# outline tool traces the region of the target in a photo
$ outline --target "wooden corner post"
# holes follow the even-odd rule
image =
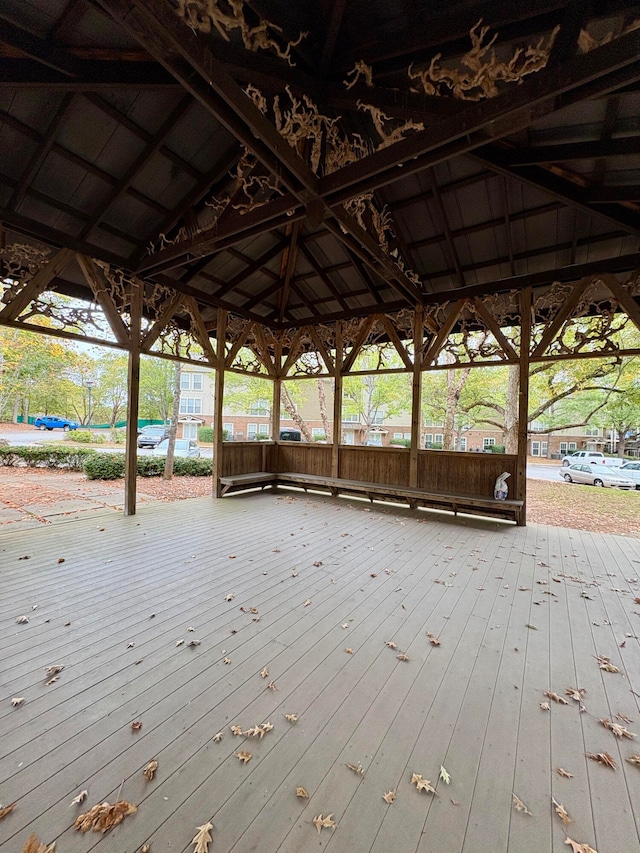
[[[214,391],[214,434],[213,457],[213,498],[221,498],[221,489],[220,478],[223,473],[223,414],[224,392],[224,378],[226,351],[225,347],[226,337],[227,312],[223,309],[218,309],[217,313],[216,334],[216,367]]]
[[[517,461],[518,483],[515,498],[524,501],[518,525],[526,525],[526,494],[527,454],[529,407],[529,370],[530,354],[532,294],[531,287],[527,287],[521,292],[520,303],[521,327],[520,350],[519,392],[518,399],[518,434]]]
[[[137,434],[139,407],[140,367],[140,348],[143,293],[143,282],[133,279],[131,285],[130,327],[128,351],[127,408],[127,421],[125,459],[125,478],[124,515],[135,515],[136,511],[137,463]]]
[[[423,319],[422,306],[418,305],[415,309],[413,331],[413,364],[412,387],[412,397],[410,450],[409,486],[414,488],[418,487],[418,460],[420,445],[422,419],[421,414],[422,360],[423,326]]]
[[[342,326],[340,321],[336,321],[335,344],[334,398],[333,425],[332,461],[331,468],[331,476],[335,478],[340,477],[340,445],[342,438],[343,381],[342,377],[343,359]]]

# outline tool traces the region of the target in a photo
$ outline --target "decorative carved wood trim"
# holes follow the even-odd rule
[[[598,277],[608,288],[618,303],[625,311],[636,327],[640,330],[640,308],[632,295],[625,290],[624,286],[620,283],[616,277],[611,274],[603,274]]]
[[[487,311],[481,299],[476,297],[472,303],[476,311],[505,353],[507,359],[517,361],[519,356],[503,333],[495,319],[489,311]]]
[[[44,292],[51,281],[62,271],[73,256],[72,250],[64,248],[59,250],[53,258],[43,267],[36,272],[33,276],[16,295],[0,312],[0,322],[17,320],[20,315],[30,303]]]
[[[554,339],[566,321],[571,315],[583,294],[586,287],[591,283],[593,276],[586,276],[575,284],[568,298],[564,301],[554,319],[547,327],[540,341],[531,354],[534,357],[541,356]]]
[[[122,319],[117,307],[106,287],[106,283],[101,271],[90,257],[76,253],[76,260],[100,307],[104,313],[112,331],[116,338],[123,346],[127,346],[131,338],[130,332]]]
[[[376,314],[366,318],[362,325],[359,333],[348,356],[344,360],[342,368],[343,375],[348,373],[353,365],[362,347],[365,343],[374,322],[379,319],[380,315]]]
[[[239,337],[233,343],[225,358],[225,366],[229,368],[232,367],[234,360],[240,349],[244,346],[249,335],[252,329],[255,324],[251,321],[248,321]]]
[[[386,315],[380,315],[381,320],[389,336],[391,342],[394,346],[408,370],[412,372],[414,364],[388,316]],[[420,314],[421,317],[421,311],[417,310]]]
[[[147,332],[141,344],[141,349],[146,352],[149,352],[163,330],[174,315],[178,307],[182,304],[183,295],[177,291],[173,296],[166,300],[159,315],[153,325]]]
[[[335,366],[334,362],[317,333],[313,326],[309,326],[310,335],[327,368],[329,375],[333,374],[335,370]]]
[[[193,297],[183,298],[183,305],[189,310],[193,320],[194,326],[193,333],[202,347],[209,363],[213,367],[218,367],[218,360],[209,336],[203,322],[199,307],[196,301]]]
[[[423,369],[428,369],[437,357],[443,344],[453,328],[465,304],[466,299],[459,299],[453,304],[445,321],[432,342],[424,356],[422,364]]]
[[[276,367],[272,360],[269,349],[263,329],[261,325],[257,323],[254,326],[254,332],[256,340],[256,351],[267,370],[269,375],[274,378],[276,377]]]

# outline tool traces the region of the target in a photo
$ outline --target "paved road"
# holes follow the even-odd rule
[[[62,430],[41,431],[34,429],[33,430],[15,431],[16,432],[6,431],[0,432],[0,438],[8,440],[11,444],[27,446],[33,444],[49,444],[64,440],[67,435],[73,436],[73,432],[67,434]],[[102,452],[115,453],[124,453],[124,445],[114,447],[108,447],[100,448],[99,446],[95,447]],[[201,447],[201,458],[213,458],[213,451],[212,447]],[[138,456],[147,456],[152,455],[151,449],[138,449]]]

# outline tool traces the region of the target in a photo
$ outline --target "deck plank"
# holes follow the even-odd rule
[[[640,794],[640,771],[624,760],[639,748],[633,740],[618,741],[598,720],[620,713],[637,719],[640,672],[633,599],[637,594],[637,541],[533,525],[523,529],[504,523],[411,512],[352,500],[264,492],[228,501],[201,499],[170,505],[147,505],[134,517],[111,516],[0,534],[3,563],[0,584],[0,803],[18,801],[15,811],[0,823],[0,846],[19,851],[31,831],[71,853],[102,847],[132,853],[151,840],[154,853],[188,850],[197,825],[213,820],[214,850],[296,853],[319,845],[333,853],[404,851],[555,853],[564,848],[565,829],[551,810],[552,794],[574,818],[569,835],[600,850],[640,853],[634,808]],[[73,831],[70,800],[83,788],[89,789],[88,805],[120,795],[140,805],[138,813],[105,837]],[[575,702],[540,710],[544,689],[563,695],[568,686],[587,688],[584,714]],[[275,728],[262,739],[232,737],[230,723],[247,727],[270,720]],[[606,750],[617,758],[617,772],[590,762],[584,754]],[[409,782],[414,771],[433,781],[438,795],[419,794]],[[318,836],[311,818],[331,812],[339,826]],[[55,663],[66,666],[56,683],[45,687],[44,666]],[[593,657],[607,653],[622,673],[602,673]],[[143,779],[141,769],[154,757],[161,763],[153,783]],[[511,792],[515,791],[534,813],[533,818],[513,810]],[[452,776],[451,786],[436,780],[442,763]],[[254,754],[246,767],[233,754],[241,748]],[[362,778],[344,766],[360,762],[366,774]],[[397,801],[387,806],[381,795],[395,788]],[[298,784],[308,789],[310,800],[295,798]],[[557,776],[558,765],[575,773],[572,780]],[[10,707],[14,695],[25,695],[24,707]],[[129,727],[135,718],[144,723],[137,735]],[[22,612],[31,618],[26,626],[14,622]],[[286,722],[285,713],[298,714],[298,723]],[[427,631],[442,641],[433,647]]]

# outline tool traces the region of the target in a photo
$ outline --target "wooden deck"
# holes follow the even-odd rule
[[[392,853],[544,853],[567,850],[566,836],[604,853],[639,852],[640,768],[624,760],[640,750],[639,739],[618,739],[598,721],[620,714],[632,719],[626,728],[640,733],[640,605],[640,541],[532,525],[521,529],[508,524],[373,507],[353,501],[260,493],[219,501],[204,499],[143,507],[137,517],[86,518],[35,530],[0,533],[0,803],[18,802],[0,824],[0,849],[19,853],[31,831],[63,853],[94,850],[133,853],[150,841],[152,853],[190,851],[197,825],[213,822],[211,853],[330,851]],[[137,804],[140,810],[108,834],[81,834],[71,828],[77,813],[118,796]],[[586,688],[585,711],[546,699],[543,690],[564,696],[567,687]],[[231,723],[246,728],[268,721],[275,727],[262,739],[231,736]],[[420,793],[409,783],[414,772],[431,781],[438,795]],[[317,834],[312,818],[333,813],[337,828]],[[612,754],[616,771],[587,759],[586,752]],[[552,810],[553,796],[574,819],[566,828]],[[46,687],[45,666],[64,664],[58,681]],[[153,757],[160,763],[154,781],[146,781],[141,771]],[[595,654],[607,655],[620,673],[599,670]],[[513,809],[512,791],[528,806],[533,817]],[[83,807],[69,804],[84,788],[89,794]],[[254,755],[245,766],[233,754],[241,749]],[[437,779],[442,764],[451,776],[450,786]],[[391,789],[398,797],[390,806],[381,797]],[[309,791],[309,800],[296,798],[297,785]],[[12,708],[11,697],[24,697],[24,706]],[[570,780],[557,775],[558,766],[574,774]],[[363,765],[363,778],[345,764]],[[15,624],[26,613],[29,624]]]

